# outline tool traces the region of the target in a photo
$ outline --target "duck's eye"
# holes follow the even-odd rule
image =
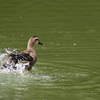
[[[35,39],[35,41],[39,41],[39,39]]]

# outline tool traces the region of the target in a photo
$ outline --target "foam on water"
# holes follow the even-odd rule
[[[13,69],[12,65],[8,68],[0,69],[0,75],[3,76],[7,76],[8,75],[10,77],[17,77],[18,79],[18,77],[22,78],[20,77],[25,78],[31,78],[35,80],[39,80],[40,79],[41,80],[42,79],[46,80],[45,79],[47,80],[51,78],[49,77],[51,76],[45,75],[38,70],[37,72],[37,69],[34,67],[33,66],[31,73],[30,71],[26,71],[25,69],[25,65],[28,65],[30,63],[24,63],[24,64],[20,62],[15,65],[16,69],[17,70]],[[6,53],[0,53],[0,68],[2,65],[8,58]]]
[[[16,64],[15,68],[16,66],[17,70],[13,69],[12,64],[9,66],[7,67],[9,68],[0,69],[0,73],[5,73],[14,72],[18,72],[22,74],[24,70],[26,64],[19,63],[17,64]],[[0,56],[0,67],[2,67],[2,65],[8,58],[6,53],[1,53]],[[28,63],[27,62],[27,64],[28,64]]]
[[[35,65],[32,69],[31,71],[26,71],[25,69],[25,65],[30,63],[24,63],[24,64],[20,62],[14,66],[17,68],[16,70],[12,68],[14,67],[10,66],[10,68],[8,68],[0,69],[0,86],[1,86],[0,90],[1,90],[0,94],[1,94],[7,91],[6,89],[8,88],[13,89],[13,88],[17,90],[24,90],[26,91],[28,86],[31,84],[33,85],[46,86],[52,85],[51,82],[52,84],[51,80],[52,82],[52,76],[49,76],[51,75],[44,73],[45,72],[41,71],[41,67],[39,67]],[[6,53],[0,53],[0,68],[4,62],[8,59],[8,57]],[[43,63],[43,64],[38,62],[36,63],[42,66],[46,65],[48,64]],[[8,90],[9,92],[9,89]]]

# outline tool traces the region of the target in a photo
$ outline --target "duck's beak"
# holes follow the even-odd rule
[[[43,45],[45,45],[39,41],[38,44]]]

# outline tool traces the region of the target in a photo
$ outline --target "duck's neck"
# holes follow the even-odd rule
[[[27,46],[27,51],[31,57],[34,57],[32,58],[36,59],[36,52],[34,48],[34,43],[32,43],[29,39]]]
[[[28,51],[32,50],[33,51],[34,50],[35,52],[34,46],[28,45],[27,48],[27,50],[30,50]]]
[[[27,45],[27,50],[35,50],[34,47],[34,45],[29,41]]]

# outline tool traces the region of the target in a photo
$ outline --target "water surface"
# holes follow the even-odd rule
[[[5,53],[5,49],[16,50],[18,53],[26,49],[28,39],[33,35],[39,36],[40,40],[46,45],[42,46],[39,45],[35,46],[37,53],[38,60],[31,71],[28,72],[23,70],[11,71],[5,69],[0,71],[0,99],[3,100],[99,100],[100,96],[100,82],[99,78],[100,74],[100,66],[99,68],[100,62],[100,32],[100,1],[98,0],[72,0],[68,1],[64,0],[35,0],[25,1],[27,0],[19,0],[15,1],[11,0],[9,1],[5,0],[1,0],[0,3],[0,63],[2,64],[7,58]]]

